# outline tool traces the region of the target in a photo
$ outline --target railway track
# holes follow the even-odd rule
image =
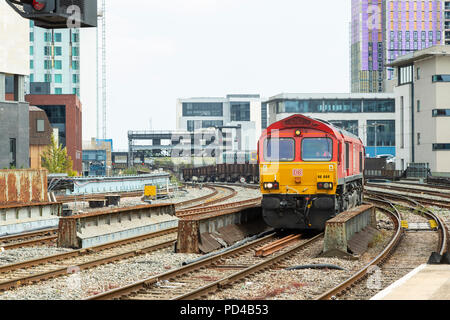
[[[39,246],[45,244],[55,244],[57,240],[57,236],[58,228],[51,228],[53,229],[48,229],[18,234],[10,236],[0,237],[0,247],[4,250],[9,250],[27,247]],[[218,194],[220,192],[215,188],[207,185],[206,188],[211,189],[212,193],[201,197],[180,202],[175,205],[178,209],[195,203],[207,201]],[[124,194],[129,197],[141,195],[141,192],[129,192]],[[106,194],[100,195],[93,195],[93,197],[89,197],[89,199],[95,198],[102,199]],[[65,197],[65,200],[75,199],[75,196]],[[196,207],[202,206],[203,204],[196,205]],[[83,199],[76,198],[81,201]]]
[[[49,228],[51,229],[38,230],[38,231],[23,233],[15,235],[0,237],[0,247],[5,250],[9,250],[22,247],[38,245],[41,244],[55,241],[57,238],[57,228]]]
[[[302,240],[301,243],[287,249],[283,252],[271,257],[261,258],[255,257],[255,251],[263,245],[267,244],[275,239],[276,235],[272,234],[235,249],[212,257],[189,264],[181,268],[120,288],[98,295],[89,298],[88,300],[123,299],[144,300],[164,299],[177,300],[185,300],[197,299],[224,288],[250,275],[266,270],[298,253],[309,245],[319,240],[324,234],[320,234],[308,240]]]
[[[2,291],[60,276],[66,275],[73,269],[82,270],[124,259],[174,246],[177,235],[177,228],[173,228],[154,233],[112,242],[102,245],[44,257],[3,266],[0,267],[0,291]]]
[[[119,241],[96,247],[78,250],[66,253],[54,255],[17,263],[0,267],[0,290],[6,290],[20,286],[68,274],[68,268],[74,268],[81,270],[129,258],[157,250],[174,247],[177,236],[177,227],[160,233],[147,235]],[[214,191],[206,196],[178,203],[178,206],[189,205],[216,196],[216,198],[207,203],[215,202],[219,200],[229,199],[237,193],[233,188],[228,187],[222,188],[222,195],[217,197],[218,192],[216,187],[207,186]],[[29,240],[38,243],[43,243],[44,238]],[[154,244],[155,238],[162,239],[170,238],[165,241],[156,241],[159,243]],[[17,235],[14,239],[23,240],[21,235]],[[197,205],[194,210],[202,210]],[[39,236],[40,233],[33,233],[34,236]],[[24,246],[17,242],[16,246]],[[12,241],[13,237],[8,238]]]
[[[396,192],[400,192],[397,194],[406,196],[411,199],[413,199],[422,204],[432,206],[436,206],[447,209],[450,209],[450,195],[446,194],[436,191],[425,191],[417,189],[413,189],[405,187],[391,186],[379,184],[367,184],[366,186],[370,188],[365,191],[375,191],[381,194],[388,194],[383,190],[390,190],[395,191],[390,194],[395,194]],[[376,190],[373,189],[376,188]]]
[[[337,286],[318,297],[317,300],[341,299],[369,299],[375,294],[408,273],[420,264],[426,263],[432,251],[437,248],[441,255],[447,250],[448,242],[448,230],[445,224],[440,218],[431,211],[422,206],[417,202],[408,198],[390,194],[385,197],[408,202],[414,206],[406,207],[410,210],[417,211],[436,221],[438,225],[439,237],[439,245],[436,247],[436,241],[430,240],[432,244],[428,244],[425,248],[420,246],[423,241],[423,235],[419,234],[409,234],[406,236],[401,224],[402,215],[397,207],[398,203],[395,204],[376,193],[369,200],[375,203],[382,203],[382,206],[377,205],[376,208],[390,214],[395,227],[395,235],[383,252],[353,276]],[[419,250],[413,254],[410,253],[412,247]],[[410,238],[409,241],[404,241],[404,238]],[[391,209],[386,208],[387,204]],[[367,282],[363,283],[364,278]]]

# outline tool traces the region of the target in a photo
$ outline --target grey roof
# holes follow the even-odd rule
[[[437,45],[439,46],[434,46],[405,55],[398,58],[393,62],[387,65],[387,66],[391,67],[395,67],[410,64],[418,60],[419,60],[435,56],[450,56],[450,45]]]

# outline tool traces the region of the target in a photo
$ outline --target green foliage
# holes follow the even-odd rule
[[[68,156],[66,148],[62,148],[62,145],[57,145],[55,140],[53,136],[51,136],[51,143],[47,148],[42,154],[42,166],[47,169],[51,173],[66,173],[70,176],[76,176],[77,172],[73,171],[73,162],[70,156]]]
[[[137,169],[135,167],[131,167],[126,169],[120,174],[125,175],[137,175]]]

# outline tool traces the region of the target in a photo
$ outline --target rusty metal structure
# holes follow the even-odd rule
[[[22,170],[0,170],[0,207],[7,206],[12,206],[17,204],[24,205],[28,204],[48,202],[47,185],[47,170],[39,170],[26,169]]]

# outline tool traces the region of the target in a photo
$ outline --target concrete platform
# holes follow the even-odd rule
[[[450,265],[421,265],[410,273],[373,297],[371,300],[450,300]]]
[[[61,217],[59,221],[58,234],[58,247],[73,248],[84,248],[103,244],[109,242],[137,236],[170,228],[174,228],[178,226],[178,219],[175,215],[175,206],[172,204],[157,204],[155,205],[143,205],[125,208],[111,209],[107,211],[90,212],[66,217]]]
[[[16,206],[0,207],[0,236],[6,236],[48,228],[57,227],[62,209],[62,203],[38,203],[40,204],[18,205]]]

